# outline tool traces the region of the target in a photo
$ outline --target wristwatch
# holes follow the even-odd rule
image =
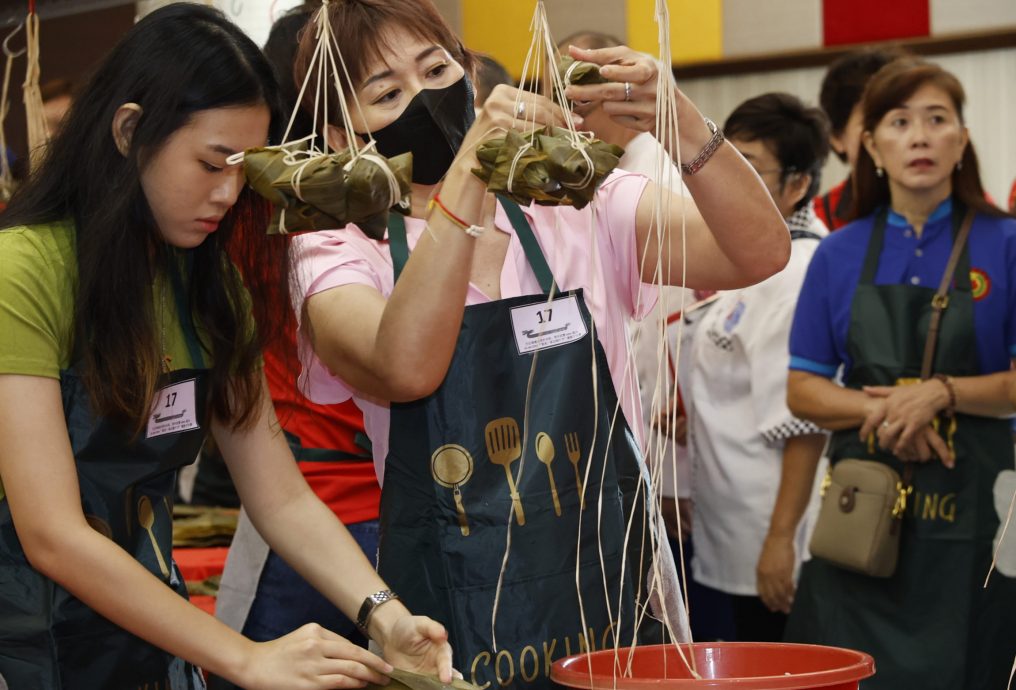
[[[367,630],[370,618],[377,607],[388,601],[400,598],[392,590],[384,589],[367,596],[360,608],[357,616],[356,625],[365,636],[369,637]]]

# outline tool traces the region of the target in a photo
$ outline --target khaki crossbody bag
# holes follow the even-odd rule
[[[896,569],[902,520],[912,488],[913,463],[905,463],[903,479],[893,468],[882,462],[857,459],[842,459],[832,466],[823,482],[820,511],[809,547],[812,554],[845,569],[875,577],[891,577]],[[930,378],[941,319],[949,301],[949,287],[973,221],[973,211],[968,211],[955,241],[940,285],[932,300],[932,312],[922,360],[921,381]],[[873,438],[869,438],[869,445],[873,447]]]

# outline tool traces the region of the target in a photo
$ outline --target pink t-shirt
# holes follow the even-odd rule
[[[638,175],[615,170],[601,186],[593,203],[579,211],[569,207],[530,206],[524,209],[561,291],[581,288],[609,364],[614,386],[634,435],[641,440],[641,414],[635,368],[630,364],[627,321],[631,318],[641,319],[656,303],[656,289],[641,283],[635,231],[636,208],[648,180]],[[360,284],[375,288],[387,299],[394,287],[394,274],[388,242],[371,240],[353,225],[340,229],[305,234],[294,238],[295,266],[300,285],[295,297],[297,318],[302,314],[303,301],[312,295],[345,285]],[[329,370],[313,352],[303,331],[299,330],[299,354],[303,368],[299,387],[314,403],[339,403],[352,397],[364,415],[365,431],[373,443],[374,462],[379,479],[383,478],[384,461],[387,454],[390,416],[387,402],[372,399],[353,390]],[[500,280],[502,298],[543,293],[507,216],[499,204],[494,225],[511,236]],[[412,249],[426,226],[422,219],[406,218],[407,242]],[[468,286],[467,306],[492,301],[475,286]]]

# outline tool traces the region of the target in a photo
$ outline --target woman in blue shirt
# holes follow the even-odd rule
[[[797,307],[792,333],[788,401],[792,412],[832,431],[830,461],[853,458],[882,461],[903,474],[904,463],[914,463],[913,489],[903,522],[899,564],[893,577],[879,578],[848,572],[816,557],[805,566],[787,630],[788,639],[858,648],[874,655],[878,674],[865,688],[1005,688],[1016,644],[1016,625],[1009,614],[1016,605],[1016,582],[997,573],[983,589],[999,519],[992,506],[992,489],[1000,470],[1013,468],[1013,447],[1008,423],[998,416],[1012,412],[1010,361],[1016,354],[1016,222],[985,200],[975,156],[962,115],[964,92],[957,78],[934,64],[906,58],[887,65],[869,82],[864,99],[864,142],[856,173],[856,221],[823,241],[810,266]],[[918,384],[933,297],[967,208],[975,214],[971,232],[959,260],[939,334],[930,379]],[[932,426],[935,419],[954,415],[955,422]]]

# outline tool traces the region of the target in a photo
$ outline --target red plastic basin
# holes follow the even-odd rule
[[[620,666],[615,679],[615,653],[611,649],[559,659],[552,667],[551,679],[560,686],[585,689],[636,690],[648,688],[671,689],[735,688],[741,690],[857,690],[860,681],[874,675],[874,661],[869,655],[848,649],[813,645],[741,642],[718,642],[692,644],[697,670],[702,679],[694,679],[674,645],[654,645],[635,648],[629,678],[620,672],[628,663],[630,649],[621,649],[617,656]],[[688,645],[683,645],[681,650],[688,656]]]

